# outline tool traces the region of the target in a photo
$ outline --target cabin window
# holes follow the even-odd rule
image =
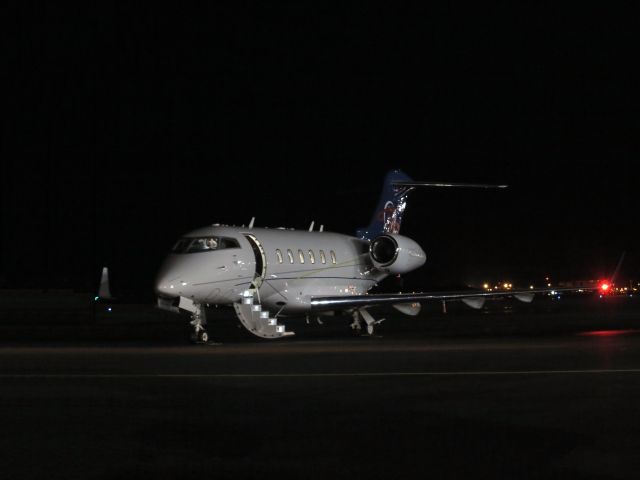
[[[289,249],[287,249],[287,253],[289,260],[289,261],[292,265],[294,262],[293,254],[291,250]]]
[[[314,254],[312,250],[308,250],[309,258],[311,264],[315,264],[315,258]]]
[[[282,253],[280,249],[276,249],[276,255],[278,263],[282,264],[283,262],[283,258]]]
[[[299,259],[301,264],[304,264],[305,262],[304,252],[300,249],[298,251]]]
[[[322,264],[326,264],[326,259],[325,254],[323,250],[319,250],[320,258]]]
[[[332,263],[335,264],[337,263],[336,256],[335,252],[332,250],[331,249],[330,254]]]

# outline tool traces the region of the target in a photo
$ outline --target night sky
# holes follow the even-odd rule
[[[398,167],[416,179],[510,184],[508,191],[432,189],[412,193],[401,232],[417,240],[428,254],[428,264],[405,281],[426,288],[503,279],[530,283],[550,274],[554,279],[597,278],[611,274],[622,252],[627,251],[620,276],[640,278],[638,173],[632,173],[639,154],[640,110],[637,95],[638,33],[630,12],[536,3],[532,6],[429,7],[421,10],[370,2],[330,8],[321,3],[299,1],[288,5],[183,7],[95,5],[62,9],[57,5],[5,8],[5,121],[2,134],[2,204],[0,286],[90,290],[96,286],[102,265],[110,266],[113,290],[153,295],[153,280],[163,256],[182,233],[212,223],[244,224],[254,215],[258,226],[307,228],[312,219],[329,230],[351,234],[369,222],[386,170]]]

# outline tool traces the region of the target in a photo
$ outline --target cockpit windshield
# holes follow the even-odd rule
[[[210,236],[208,237],[200,237],[194,238],[190,237],[186,237],[179,239],[172,249],[172,253],[192,253],[217,250],[233,248],[241,248],[238,242],[235,238]]]

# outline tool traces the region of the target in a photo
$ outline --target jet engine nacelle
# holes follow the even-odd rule
[[[420,267],[426,262],[426,254],[418,244],[410,238],[395,234],[384,234],[375,238],[370,245],[370,255],[375,268],[386,273],[393,274],[400,274],[408,272]]]

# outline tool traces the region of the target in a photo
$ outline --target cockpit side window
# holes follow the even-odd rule
[[[220,237],[219,240],[219,249],[240,248],[239,242],[234,238],[224,237]]]
[[[216,250],[218,247],[218,239],[215,237],[203,237],[201,238],[195,238],[191,243],[187,249],[187,253],[192,253],[205,251]]]
[[[184,253],[192,241],[192,239],[188,238],[180,238],[176,243],[171,250],[173,254],[174,253]]]
[[[174,246],[171,253],[193,253],[233,248],[241,248],[239,243],[235,238],[210,236],[208,237],[196,237],[198,238],[187,237],[181,238]]]

